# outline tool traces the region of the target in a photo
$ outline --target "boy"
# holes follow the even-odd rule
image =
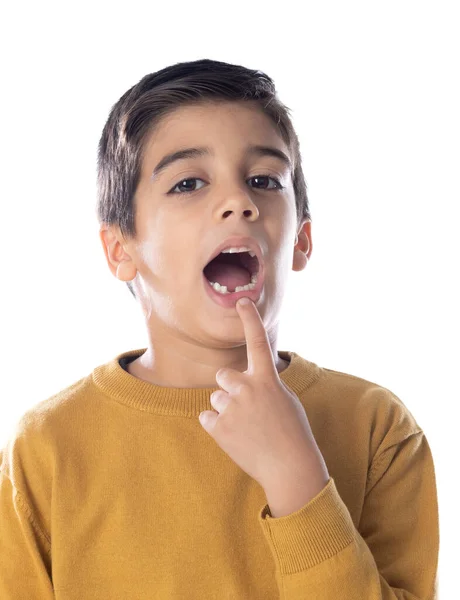
[[[426,436],[402,401],[386,388],[360,378],[321,367],[291,351],[277,351],[278,318],[289,270],[303,271],[312,252],[311,221],[298,141],[286,108],[278,99],[271,79],[263,73],[217,61],[202,60],[174,65],[147,76],[125,93],[112,108],[99,144],[98,174],[100,237],[110,271],[127,285],[144,312],[149,347],[125,352],[27,412],[3,452],[1,472],[0,598],[48,599],[251,599],[435,599],[439,535],[435,471]],[[250,299],[245,306],[236,303],[240,298]]]

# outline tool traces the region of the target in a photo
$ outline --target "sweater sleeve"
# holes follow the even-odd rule
[[[0,472],[0,599],[5,600],[54,600],[53,586],[51,579],[51,547],[49,538],[41,529],[25,497],[14,486],[2,464]]]
[[[265,505],[258,517],[275,561],[277,581],[281,600],[325,599],[338,598],[346,600],[437,600],[437,569],[439,546],[439,528],[437,495],[434,466],[431,451],[424,433],[418,431],[382,451],[376,458],[370,468],[359,528],[355,527],[350,514],[339,494],[332,476],[320,493],[297,512],[280,518],[271,517],[269,506]]]

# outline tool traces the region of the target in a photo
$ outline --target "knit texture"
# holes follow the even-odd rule
[[[23,413],[1,453],[0,488],[0,599],[5,600],[173,600],[301,600],[308,599],[373,600],[436,600],[439,541],[438,503],[433,459],[426,436],[402,401],[388,389],[361,378],[318,366],[292,351],[277,351],[290,364],[278,376],[300,399],[331,476],[325,488],[295,513],[273,519],[263,489],[225,454],[199,423],[198,416],[203,410],[213,410],[209,395],[220,388],[167,388],[148,383],[128,373],[126,365],[147,350],[143,348],[121,353],[73,384]]]

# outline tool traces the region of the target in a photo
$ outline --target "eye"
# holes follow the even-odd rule
[[[267,179],[271,180],[275,183],[275,187],[270,188],[262,187],[263,188],[256,187],[256,189],[260,189],[269,191],[272,190],[279,190],[285,188],[281,184],[277,178],[266,175],[257,175],[248,179],[248,181],[254,180],[258,180],[258,181]],[[186,178],[176,183],[174,187],[167,194],[175,194],[190,193],[198,190],[195,189],[186,189],[182,191],[174,191],[183,184],[187,182],[200,181],[204,181],[199,178]]]
[[[167,193],[172,194],[183,193],[182,191],[180,192],[173,191],[177,188],[183,184],[187,182],[200,181],[204,181],[198,178],[188,178],[180,181],[176,183],[176,185]],[[185,193],[189,193],[197,190],[193,189],[184,189]]]
[[[272,177],[268,175],[257,175],[252,177],[248,180],[259,180],[257,181],[264,180],[270,180],[274,182],[276,187],[272,188],[255,188],[258,189],[284,189],[283,187],[277,178]]]

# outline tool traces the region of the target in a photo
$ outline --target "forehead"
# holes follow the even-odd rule
[[[242,102],[207,101],[197,104],[181,106],[161,119],[157,124],[147,143],[147,151],[158,156],[168,150],[172,151],[181,146],[194,145],[209,145],[227,147],[231,145],[235,147],[245,147],[249,144],[275,145],[288,154],[288,149],[276,126],[257,104],[252,101]]]

